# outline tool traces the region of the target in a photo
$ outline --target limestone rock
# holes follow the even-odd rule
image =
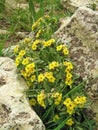
[[[89,7],[95,9],[93,8],[97,9],[98,7],[98,0],[61,0],[61,3],[64,8],[72,13],[74,13],[77,8],[83,6]]]
[[[80,7],[74,14],[70,19],[68,23],[64,25],[63,23],[63,29],[62,26],[58,29],[58,31],[54,34],[57,39],[62,42],[66,44],[69,44],[70,48],[70,56],[73,61],[75,68],[75,73],[76,73],[81,76],[82,79],[84,79],[88,80],[87,90],[90,94],[91,98],[96,99],[98,99],[98,12],[96,12],[88,8],[84,7]]]
[[[0,29],[0,35],[4,35],[8,34],[8,31],[3,29]]]
[[[5,0],[6,2],[6,6],[8,6],[13,9],[14,9],[18,8],[16,7],[24,9],[28,8],[28,5],[26,0],[17,0],[19,1],[15,0]]]
[[[28,98],[27,100],[25,92],[28,88],[23,79],[16,74],[16,68],[14,64],[14,61],[9,58],[6,58],[0,57],[0,130],[45,130],[45,128],[42,122],[35,112],[33,111],[28,102]]]

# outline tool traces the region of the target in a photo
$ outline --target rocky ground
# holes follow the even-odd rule
[[[95,118],[98,122],[98,11],[98,5],[94,6],[98,1],[96,0],[95,0],[93,6],[90,0],[89,1],[87,0],[81,2],[81,0],[79,0],[77,3],[77,0],[70,0],[68,1],[62,0],[62,3],[66,11],[67,10],[68,10],[75,15],[71,16],[73,17],[69,17],[61,20],[61,24],[62,23],[60,27],[54,35],[59,41],[63,41],[66,44],[71,43],[71,57],[73,60],[79,67],[75,70],[77,74],[78,74],[84,79],[88,78],[89,77],[88,85],[87,85],[86,89],[90,96],[92,100],[93,104],[91,107],[94,112],[97,113]],[[1,16],[0,21],[0,40],[1,38],[2,42],[5,42],[5,47],[7,47],[13,44],[15,44],[20,40],[30,33],[30,29],[26,30],[23,28],[19,28],[15,31],[12,33],[9,33],[9,31],[11,32],[11,27],[8,31],[8,29],[11,24],[6,18],[5,16],[0,15]],[[9,5],[9,9],[7,6],[7,12],[11,11],[19,7],[23,9],[24,10],[29,7],[25,0],[19,0],[19,3],[16,3],[15,0],[6,0],[6,6]],[[88,3],[90,3],[89,9],[88,7]],[[83,5],[84,2],[84,7],[79,7]],[[92,6],[94,10],[90,9]],[[67,2],[67,6],[65,6],[66,4]]]

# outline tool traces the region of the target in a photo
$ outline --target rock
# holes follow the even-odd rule
[[[40,119],[30,106],[28,102],[28,100],[26,96],[25,92],[28,88],[24,81],[16,72],[16,68],[12,59],[8,58],[0,57],[0,130],[45,130],[45,128],[41,120]]]
[[[0,30],[0,35],[5,35],[9,33],[7,30],[1,29]]]
[[[25,3],[26,4],[22,3],[18,3],[17,6],[17,7],[25,10],[25,9],[29,8],[29,5]]]
[[[54,36],[60,41],[70,46],[70,57],[72,60],[74,64],[75,68],[75,73],[79,75],[82,79],[87,80],[88,84],[87,83],[86,89],[90,95],[92,99],[98,99],[98,12],[97,12],[85,7],[80,7],[74,14],[70,19],[68,23],[64,25],[59,28],[57,32],[55,32]],[[98,120],[98,117],[97,118]]]
[[[97,120],[98,123],[98,104],[98,100],[92,105],[92,109],[96,114],[97,119],[96,117],[95,119]],[[97,128],[97,130],[98,130],[98,129]]]
[[[5,0],[6,2],[6,6],[10,6],[9,7],[14,9],[18,8],[16,7],[24,9],[28,8],[28,4],[27,4],[26,0],[17,0],[19,1],[15,0]]]
[[[6,6],[13,8],[13,9],[16,8],[17,3],[16,0],[5,0],[6,2]]]
[[[67,10],[72,13],[74,13],[77,8],[83,6],[89,7],[95,9],[97,9],[98,7],[98,0],[61,0],[61,3],[63,7]]]
[[[16,32],[16,34],[17,38],[22,39],[26,37],[28,33],[29,35],[29,32],[28,32]]]

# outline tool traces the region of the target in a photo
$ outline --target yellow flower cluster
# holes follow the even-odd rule
[[[30,63],[25,66],[24,65],[24,70],[21,70],[21,74],[26,80],[28,76],[29,78],[31,75],[31,81],[32,83],[35,79],[35,75],[33,75],[35,71],[35,63],[33,62],[31,63]],[[28,60],[27,59],[27,61],[28,61]]]
[[[37,100],[40,105],[41,106],[45,108],[46,106],[45,105],[45,101],[44,101],[46,97],[45,93],[43,92],[45,91],[41,91],[41,93],[37,95]]]
[[[58,45],[56,48],[57,51],[61,51],[62,50],[64,45]]]
[[[73,66],[71,62],[67,61],[66,60],[63,64],[66,68],[66,72],[68,70],[69,71],[73,69]]]
[[[49,68],[50,70],[54,70],[55,68],[59,66],[59,63],[55,61],[54,61],[49,64]]]
[[[29,38],[25,38],[24,41],[24,43],[28,43],[32,40]]]
[[[38,82],[43,82],[45,79],[44,73],[43,75],[42,73],[38,75]]]
[[[67,110],[67,113],[71,115],[74,111],[75,105],[73,101],[72,102],[71,98],[69,98],[65,99],[66,100],[62,103],[66,106]]]
[[[44,19],[40,18],[32,25],[32,30],[33,30],[38,27],[40,23],[40,22]]]
[[[25,66],[25,71],[29,76],[35,72],[35,63],[33,62]]]
[[[52,94],[52,96],[54,99],[54,103],[55,105],[59,105],[61,102],[62,98],[62,94],[58,92],[56,92]]]
[[[23,57],[26,53],[26,51],[25,50],[21,50],[17,53],[19,53],[15,60],[15,64],[17,67],[20,63]],[[16,49],[17,51],[17,48]],[[15,50],[14,49],[14,51],[15,51]]]
[[[42,43],[41,42],[41,40],[35,40],[32,45],[32,50],[37,50],[38,44]]]
[[[18,66],[19,65],[21,61],[21,57],[19,56],[17,56],[15,60],[15,65]]]
[[[86,98],[85,96],[81,96],[82,94],[82,90],[79,91],[81,91],[80,95],[79,95],[77,90],[80,89],[77,84],[76,87],[73,83],[74,76],[72,72],[73,72],[73,65],[70,61],[70,57],[68,56],[69,52],[67,46],[62,43],[57,42],[57,41],[50,36],[50,35],[57,25],[53,19],[49,18],[49,16],[44,16],[36,21],[32,26],[32,28],[33,36],[25,38],[22,42],[19,42],[19,46],[18,44],[14,49],[14,53],[16,57],[17,56],[15,60],[15,63],[21,75],[25,80],[29,88],[28,93],[27,91],[28,98],[29,96],[30,104],[35,107],[33,108],[36,110],[41,108],[42,111],[36,112],[44,117],[43,120],[49,122],[50,126],[49,125],[50,129],[57,129],[59,128],[60,123],[62,123],[63,118],[64,120],[64,129],[69,129],[77,125],[78,124],[74,124],[77,123],[74,115],[78,113],[80,114],[79,117],[80,118],[82,109],[86,103]],[[51,123],[55,123],[52,126]],[[60,126],[61,127],[63,127],[63,125]],[[74,88],[71,87],[74,86]],[[49,27],[48,25],[49,22]],[[76,95],[78,94],[79,96]]]
[[[38,38],[39,38],[42,33],[42,30],[38,30],[38,31],[35,37]]]
[[[47,41],[45,41],[43,42],[43,46],[46,47],[48,47],[55,43],[55,39],[51,39]]]
[[[29,62],[29,57],[27,57],[23,59],[22,62],[23,65],[27,65]]]
[[[71,86],[73,82],[73,78],[72,80],[73,77],[70,71],[73,69],[73,66],[71,62],[67,61],[66,61],[62,64],[67,68],[65,69],[66,75],[65,84]]]
[[[78,107],[82,108],[86,102],[86,97],[84,96],[77,96],[74,100],[74,102],[77,106],[78,104]]]
[[[64,99],[66,100],[62,103],[66,106],[67,110],[67,113],[72,114],[74,112],[75,108],[79,108],[77,107],[82,108],[86,102],[86,97],[84,96],[77,96],[74,100],[73,102],[71,99],[71,98]]]
[[[57,51],[63,51],[61,52],[65,55],[68,55],[69,53],[69,52],[68,48],[64,45],[60,44],[62,45],[58,45],[56,48]]]
[[[45,72],[44,74],[46,78],[47,78],[49,82],[54,83],[55,81],[55,77],[54,77],[52,72]]]
[[[54,77],[52,72],[45,72],[43,75],[42,73],[38,75],[38,82],[43,82],[46,78],[49,82],[54,83],[55,79],[55,77]]]
[[[14,53],[17,53],[19,50],[19,45],[16,45],[14,49]]]
[[[72,126],[74,123],[73,119],[71,118],[67,120],[66,123],[68,126]]]
[[[25,70],[21,70],[21,74],[27,81],[28,86],[31,86],[30,82],[34,82],[36,78],[36,76],[31,72],[26,72]],[[28,80],[28,78],[29,78],[29,79]]]

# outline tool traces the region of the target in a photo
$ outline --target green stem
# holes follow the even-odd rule
[[[85,87],[84,86],[85,81],[83,81],[83,82],[79,84],[79,85],[75,87],[67,93],[64,97],[64,98],[67,97],[69,96],[67,95],[69,95],[78,89],[83,88],[81,87]]]

